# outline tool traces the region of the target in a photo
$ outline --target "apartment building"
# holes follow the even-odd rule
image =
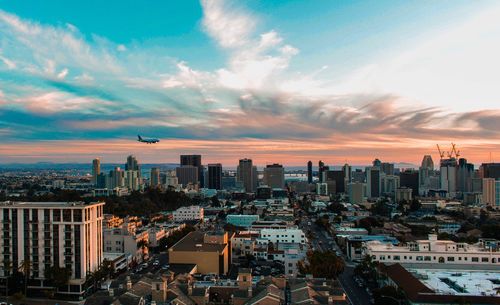
[[[44,275],[46,270],[53,266],[65,267],[71,271],[70,279],[67,287],[59,289],[57,293],[66,294],[69,298],[78,299],[83,297],[85,280],[87,274],[98,269],[103,259],[102,239],[103,213],[104,202],[99,202],[88,204],[81,202],[10,202],[0,202],[0,221],[2,227],[0,241],[1,247],[0,266],[4,266],[6,262],[12,263],[13,268],[17,269],[25,262],[31,263],[28,285],[29,289],[33,290],[50,287]],[[0,278],[8,277],[9,271],[2,268],[0,272]]]
[[[104,247],[103,251],[106,253],[121,253],[126,255],[129,260],[133,260],[140,262],[147,257],[148,252],[146,247],[142,247],[142,245],[147,245],[149,241],[149,231],[145,229],[137,229],[133,231],[129,231],[127,226],[123,226],[118,228],[105,228],[103,231],[103,237]]]
[[[295,228],[290,228],[286,229],[261,229],[261,238],[266,239],[273,243],[294,243],[305,244],[306,240],[305,233],[301,229]]]
[[[173,221],[177,222],[192,221],[202,221],[204,217],[204,210],[201,206],[194,206],[182,207],[173,212]]]
[[[375,260],[384,263],[408,263],[447,264],[470,265],[479,265],[500,266],[500,253],[499,248],[500,242],[488,240],[481,240],[476,244],[458,243],[447,240],[438,240],[436,234],[430,234],[428,240],[419,240],[400,246],[395,246],[377,241],[369,241],[364,244],[364,253],[370,255]]]

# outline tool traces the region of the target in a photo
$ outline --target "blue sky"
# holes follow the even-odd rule
[[[256,158],[276,159],[278,150],[299,164],[308,155],[333,155],[332,160],[340,160],[348,149],[361,150],[356,160],[372,159],[367,153],[374,150],[393,159],[398,156],[389,152],[400,146],[429,149],[437,142],[455,140],[469,147],[476,159],[499,145],[498,118],[500,93],[498,89],[499,69],[500,4],[493,1],[209,1],[10,1],[0,0],[0,136],[11,146],[0,149],[0,161],[65,160],[81,160],[89,157],[91,152],[76,149],[83,141],[115,143],[117,148],[111,153],[95,150],[117,159],[128,149],[120,146],[138,133],[178,142],[188,146],[199,140],[213,157],[237,159],[232,147],[217,152],[218,144],[235,145],[254,141]],[[166,160],[155,157],[153,153],[143,156],[152,161],[169,161],[183,148],[178,144],[175,151],[163,146]],[[287,150],[301,143],[318,144],[314,152]],[[35,153],[19,153],[19,147],[38,145]],[[51,143],[73,148],[54,154]],[[272,149],[262,148],[261,142],[282,141]],[[334,142],[345,150],[319,145],[326,142]]]

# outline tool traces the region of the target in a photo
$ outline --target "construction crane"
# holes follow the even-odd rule
[[[437,145],[437,147],[440,157],[441,160],[444,158],[445,152],[440,150],[439,144],[435,144]]]
[[[452,153],[454,153],[457,160],[459,158],[460,154],[460,150],[456,150],[456,144],[452,143],[451,142],[452,146]]]

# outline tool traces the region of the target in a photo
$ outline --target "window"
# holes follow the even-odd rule
[[[417,256],[416,259],[418,261],[423,261],[423,256]]]
[[[394,255],[393,259],[396,260],[400,260],[400,256],[398,255]]]
[[[456,260],[455,259],[454,257],[447,257],[447,261],[448,261],[452,262]]]
[[[53,212],[53,221],[59,222],[60,220],[61,222],[61,210],[59,209],[54,209]]]
[[[67,209],[63,210],[63,221],[67,222],[71,222],[72,221],[71,218],[71,209]]]
[[[426,261],[431,261],[431,256],[425,256],[424,259]]]
[[[489,258],[487,257],[482,257],[481,260],[481,262],[488,262],[489,260]]]
[[[472,262],[479,262],[479,261],[478,257],[472,257],[471,261],[472,259]]]

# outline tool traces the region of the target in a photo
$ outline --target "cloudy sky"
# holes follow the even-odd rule
[[[177,162],[179,153],[201,153],[205,162],[220,162],[231,167],[242,157],[253,158],[259,165],[274,162],[300,166],[309,160],[322,159],[331,164],[367,164],[376,157],[385,161],[419,163],[423,154],[432,154],[437,160],[436,143],[448,146],[452,141],[458,144],[463,156],[477,163],[500,157],[500,3],[496,1],[237,1],[72,1],[0,1],[0,162],[87,162],[98,155],[105,162],[122,161],[132,152],[143,162]],[[162,139],[158,145],[145,145],[135,141],[137,134]]]

